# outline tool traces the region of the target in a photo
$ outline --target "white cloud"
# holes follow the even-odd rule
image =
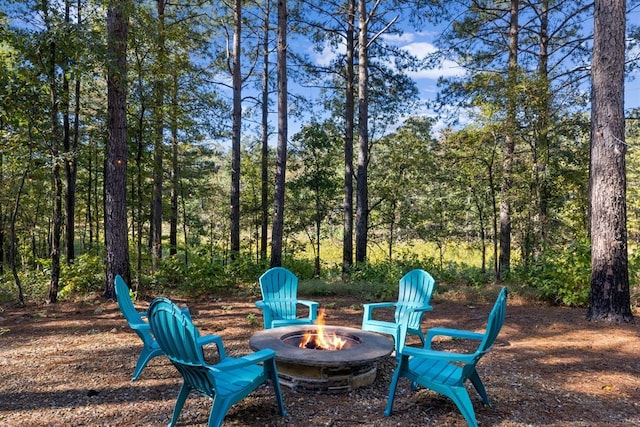
[[[426,42],[413,42],[402,46],[402,48],[412,55],[421,58],[425,56],[433,53],[437,51],[437,49],[432,43]]]
[[[415,40],[415,33],[406,32],[400,35],[398,34],[383,34],[382,37],[387,42],[391,44],[401,45],[405,43],[409,43]]]
[[[416,71],[414,72],[407,72],[408,76],[416,80],[421,79],[427,79],[436,80],[441,77],[448,77],[461,76],[465,74],[465,70],[453,61],[447,60],[440,65],[436,68]]]
[[[465,72],[463,68],[453,61],[449,60],[444,60],[437,68],[413,72],[409,72],[408,75],[414,79],[430,79],[435,80],[441,77],[461,76]],[[435,53],[438,51],[437,47],[428,41],[419,41],[401,45],[401,48],[405,50],[410,54],[418,58],[422,58]]]
[[[339,53],[343,55],[346,51],[346,47],[342,44],[339,45],[337,49],[332,46],[326,42],[320,54],[316,51],[312,51],[311,55],[315,61],[315,63],[321,66],[327,66],[337,57]]]

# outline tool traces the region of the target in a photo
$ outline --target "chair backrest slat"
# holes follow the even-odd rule
[[[405,313],[411,309],[429,304],[435,285],[435,280],[429,273],[421,269],[416,269],[409,272],[402,277],[399,282],[399,290],[398,303],[396,307],[395,318],[395,322],[400,322]],[[423,313],[414,313],[409,316],[408,328],[418,328],[422,317]]]

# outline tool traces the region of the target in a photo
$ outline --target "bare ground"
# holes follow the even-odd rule
[[[137,336],[129,330],[115,302],[96,299],[22,308],[4,308],[0,314],[0,426],[155,426],[168,424],[180,383],[178,373],[164,357],[153,358],[137,382],[130,381],[140,346]],[[534,305],[511,297],[504,327],[493,350],[480,362],[479,368],[494,408],[483,408],[475,392],[471,394],[480,426],[623,426],[640,425],[640,328],[637,323],[614,325],[586,322],[584,310]],[[466,426],[455,406],[448,399],[427,390],[412,391],[408,381],[400,380],[392,417],[382,415],[395,362],[390,358],[380,363],[376,382],[350,393],[337,395],[302,394],[283,388],[283,394],[288,415],[278,416],[271,388],[264,386],[229,410],[224,426]],[[261,315],[249,297],[231,297],[212,300],[186,301],[202,334],[220,334],[230,355],[249,353],[248,338],[261,329]],[[491,303],[472,305],[451,299],[434,297],[434,312],[427,314],[424,325],[481,330],[491,307]],[[360,326],[362,310],[354,298],[316,298],[326,308],[327,323],[355,327]],[[184,426],[205,426],[211,404],[208,398],[192,395],[187,401],[178,424]],[[461,344],[442,343],[450,348]]]

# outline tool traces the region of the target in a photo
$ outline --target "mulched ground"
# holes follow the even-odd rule
[[[96,299],[22,308],[4,307],[0,313],[0,426],[158,426],[168,424],[180,382],[178,374],[166,358],[159,357],[152,360],[137,382],[130,381],[140,345],[137,336],[129,330],[115,302]],[[586,322],[584,310],[533,305],[514,298],[510,298],[505,325],[492,351],[480,362],[479,369],[494,407],[484,409],[472,389],[472,396],[479,424],[485,426],[640,426],[640,328],[637,323],[617,325]],[[392,417],[383,416],[389,385],[395,362],[391,357],[380,364],[376,381],[371,385],[340,395],[304,394],[282,389],[288,416],[278,416],[270,387],[262,387],[231,409],[224,420],[226,426],[466,426],[464,420],[450,400],[427,390],[412,391],[408,381],[400,380]],[[220,334],[230,355],[249,353],[248,338],[261,329],[261,315],[249,297],[226,297],[214,300],[180,301],[189,305],[194,321],[203,334]],[[482,330],[492,303],[472,304],[436,295],[433,300],[434,310],[425,317],[424,327],[443,326],[475,330]],[[327,324],[360,327],[362,314],[359,302],[350,298],[315,298],[326,307]],[[179,422],[181,426],[206,426],[210,406],[209,398],[192,395],[187,401]],[[460,343],[442,343],[447,348],[456,348]],[[137,305],[144,309],[149,302],[142,301]]]

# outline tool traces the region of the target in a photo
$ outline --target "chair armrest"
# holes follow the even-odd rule
[[[141,322],[137,322],[135,323],[129,322],[129,326],[134,330],[146,330],[150,331],[150,325],[147,323],[143,321]]]
[[[142,317],[147,317],[148,313],[148,311],[146,310],[140,310],[142,311],[138,311],[138,314]]]
[[[373,312],[375,309],[388,308],[394,308],[397,306],[397,302],[381,302],[377,303],[373,303],[363,304],[364,311],[363,316],[363,321],[369,320],[373,320]]]
[[[264,349],[238,358],[228,358],[212,367],[221,371],[225,371],[243,368],[249,366],[253,366],[271,359],[275,358],[275,351],[268,349]]]
[[[460,339],[465,339],[476,340],[481,341],[485,335],[481,333],[470,331],[447,328],[432,328],[427,331],[425,339],[425,348],[430,348],[430,345],[434,337],[442,336]]]
[[[423,348],[405,346],[402,350],[402,358],[412,356],[423,359],[438,360],[452,362],[457,362],[468,363],[477,355],[475,353],[467,354],[452,352],[434,350]]]
[[[214,335],[206,335],[198,337],[197,341],[198,345],[202,346],[214,343],[219,346],[223,346],[222,338],[220,336]]]
[[[314,321],[317,317],[317,313],[319,305],[319,303],[315,301],[306,300],[302,299],[298,299],[297,303],[307,306],[309,309],[309,313],[308,318]]]
[[[268,305],[262,300],[255,302],[256,307],[260,309],[263,313],[263,317],[264,329],[270,329],[273,321],[273,315],[272,311]]]
[[[197,343],[200,347],[214,343],[217,347],[219,356],[221,360],[227,357],[226,352],[224,348],[223,342],[221,337],[216,335],[204,335],[197,338]]]

